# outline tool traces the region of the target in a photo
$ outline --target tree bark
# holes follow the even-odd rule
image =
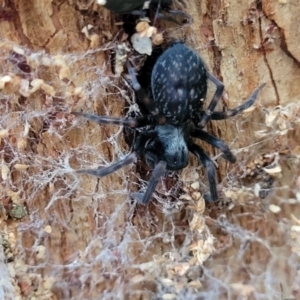
[[[120,159],[131,150],[125,142],[122,129],[117,126],[100,126],[71,115],[70,111],[83,111],[101,115],[124,116],[128,110],[135,109],[134,94],[124,78],[113,73],[114,52],[120,40],[120,18],[92,1],[2,0],[0,7],[0,101],[1,209],[0,220],[1,242],[6,259],[4,277],[0,285],[0,295],[4,294],[6,299],[143,299],[193,299],[197,296],[207,299],[233,299],[243,296],[248,299],[258,299],[262,293],[269,299],[300,298],[298,285],[299,241],[299,136],[300,54],[299,43],[300,5],[295,1],[273,0],[251,1],[186,1],[186,8],[174,0],[174,7],[183,10],[193,18],[193,24],[183,26],[159,21],[157,26],[164,34],[166,43],[173,39],[183,40],[203,58],[209,71],[224,83],[225,91],[217,109],[226,110],[241,105],[261,83],[266,83],[252,111],[227,120],[210,122],[207,130],[227,143],[237,156],[237,164],[231,165],[224,161],[217,150],[200,143],[218,164],[217,178],[221,201],[204,208],[203,194],[207,191],[206,172],[194,157],[190,157],[190,165],[176,176],[172,173],[159,184],[157,193],[148,207],[133,204],[128,193],[138,190],[148,177],[142,164],[130,166],[101,179],[74,172],[79,168],[95,168]],[[210,82],[205,106],[209,103],[215,88]]]

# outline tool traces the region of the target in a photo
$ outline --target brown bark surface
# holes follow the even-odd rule
[[[75,173],[74,169],[104,166],[123,157],[131,149],[124,141],[123,129],[116,126],[100,126],[71,115],[70,111],[84,111],[101,115],[124,116],[128,110],[136,109],[132,90],[122,76],[113,73],[114,51],[120,40],[121,26],[116,23],[118,17],[92,1],[0,0],[0,155],[1,159],[0,210],[0,296],[9,299],[300,299],[298,266],[300,245],[299,112],[300,78],[300,5],[297,1],[281,0],[241,1],[207,1],[189,0],[185,8],[175,1],[173,5],[191,15],[194,23],[184,26],[158,21],[158,29],[164,33],[165,40],[180,39],[200,54],[209,71],[224,83],[225,91],[217,109],[224,110],[236,107],[248,98],[256,87],[265,82],[266,86],[261,92],[253,109],[234,118],[209,124],[207,130],[225,141],[237,156],[237,163],[233,165],[226,163],[217,150],[200,142],[216,161],[221,202],[205,206],[201,195],[207,192],[206,170],[191,156],[189,166],[177,175],[171,174],[161,181],[149,207],[134,204],[129,195],[140,187],[149,176],[142,164],[127,167],[102,179]],[[209,92],[205,104],[209,103],[215,87],[209,83]]]

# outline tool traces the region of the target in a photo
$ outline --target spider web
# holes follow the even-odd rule
[[[1,202],[0,293],[1,299],[98,299],[270,299],[294,298],[293,293],[298,290],[299,278],[297,267],[299,260],[299,148],[290,146],[287,157],[287,145],[296,138],[289,136],[289,129],[299,130],[299,107],[296,102],[274,110],[261,107],[246,115],[222,122],[215,122],[207,128],[221,138],[226,135],[239,162],[231,167],[215,152],[214,159],[218,166],[221,203],[206,207],[202,196],[208,190],[205,171],[194,158],[190,158],[189,166],[178,175],[171,173],[161,180],[151,203],[148,207],[137,205],[130,197],[130,193],[146,186],[149,176],[148,169],[140,162],[101,179],[76,173],[75,169],[105,166],[124,157],[131,149],[124,141],[123,128],[109,125],[101,126],[71,115],[71,111],[95,112],[100,115],[118,116],[139,112],[134,100],[134,93],[123,78],[110,73],[105,58],[107,47],[80,54],[50,55],[43,52],[30,50],[6,41],[1,46],[1,79],[2,87],[0,108],[1,168],[2,181],[0,187]],[[224,134],[224,128],[233,132],[231,137]],[[204,145],[209,154],[216,151]],[[214,88],[210,87],[209,99]]]

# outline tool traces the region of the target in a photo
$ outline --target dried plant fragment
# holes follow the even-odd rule
[[[29,165],[23,164],[15,164],[14,167],[15,169],[23,171],[28,169]]]
[[[282,209],[278,206],[273,204],[270,204],[269,207],[270,211],[276,214],[277,212],[278,214],[281,210]]]
[[[20,204],[13,204],[11,209],[9,211],[9,213],[8,211],[10,217],[14,219],[20,219],[27,215],[26,209],[25,209],[24,205]]]
[[[5,164],[3,164],[1,168],[1,172],[2,180],[4,180],[4,181],[8,179],[8,175],[10,171],[8,166]]]
[[[150,38],[145,36],[142,36],[138,33],[132,34],[131,41],[134,49],[141,54],[146,54],[150,56],[152,52],[152,43]]]

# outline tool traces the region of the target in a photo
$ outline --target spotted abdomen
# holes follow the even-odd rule
[[[181,124],[187,119],[191,119],[196,113],[200,111],[203,103],[201,99],[205,98],[207,90],[207,76],[205,67],[199,55],[192,50],[181,43],[176,43],[163,53],[156,62],[151,75],[151,85],[153,97],[153,100],[161,115],[165,116],[168,122],[174,124]]]

